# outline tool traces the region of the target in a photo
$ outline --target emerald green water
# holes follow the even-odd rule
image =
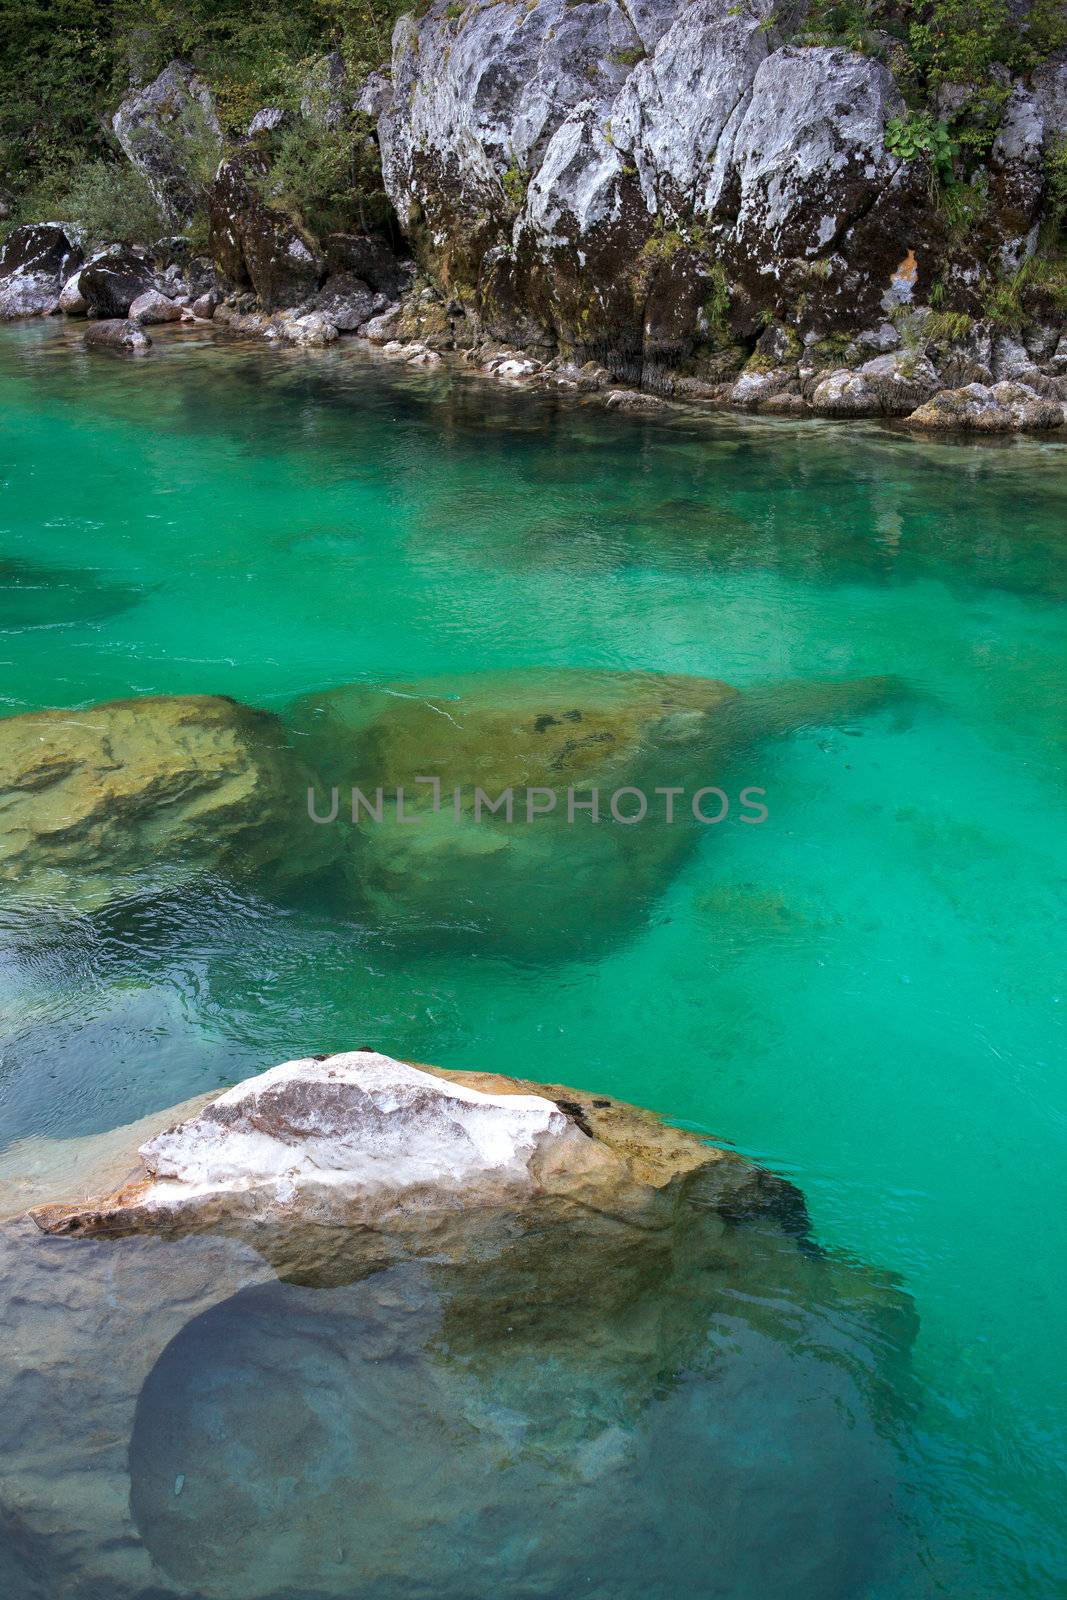
[[[876,1598],[1054,1596],[1067,1569],[1063,1438],[1067,1339],[1063,938],[1067,445],[1043,441],[994,446],[917,443],[887,429],[683,417],[643,421],[460,378],[383,368],[346,349],[316,355],[173,341],[140,363],[86,357],[53,325],[0,336],[0,706],[6,714],[146,693],[224,693],[270,709],[339,684],[519,667],[641,669],[712,676],[743,687],[787,679],[897,672],[913,692],[906,707],[841,728],[806,730],[747,757],[746,780],[767,788],[767,825],[713,829],[630,937],[588,962],[511,962],[487,950],[416,954],[322,906],[276,906],[230,887],[47,931],[0,912],[0,1140],[100,1131],[296,1054],[372,1044],[393,1054],[571,1083],[651,1105],[686,1126],[728,1139],[803,1187],[820,1243],[896,1272],[920,1318],[897,1518],[914,1560],[858,1591]]]

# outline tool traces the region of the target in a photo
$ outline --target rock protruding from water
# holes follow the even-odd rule
[[[455,1074],[411,1065],[369,1050],[286,1062],[239,1084],[139,1147],[140,1171],[112,1194],[82,1206],[43,1206],[34,1216],[44,1231],[68,1234],[117,1234],[253,1222],[281,1229],[323,1224],[371,1227],[411,1244],[429,1232],[435,1250],[443,1249],[447,1230],[441,1215],[568,1201],[630,1207],[699,1168],[724,1162],[737,1195],[756,1199],[755,1169],[632,1107],[494,1075]]]
[[[269,1600],[312,1592],[326,1600],[416,1590],[455,1600],[475,1594],[598,1591],[636,1600],[662,1589],[666,1548],[675,1587],[688,1594],[712,1561],[723,1595],[788,1594],[792,1600],[845,1600],[870,1586],[896,1475],[889,1443],[916,1317],[909,1301],[884,1274],[823,1252],[809,1236],[801,1194],[784,1179],[604,1094],[480,1074],[411,1067],[365,1051],[290,1064],[186,1112],[181,1126],[161,1134],[166,1114],[126,1131],[131,1166],[139,1143],[158,1170],[171,1163],[181,1176],[139,1174],[138,1184],[184,1192],[185,1206],[147,1211],[128,1187],[104,1203],[53,1206],[37,1215],[46,1235],[22,1219],[0,1225],[0,1435],[5,1457],[0,1524],[19,1529],[0,1561],[13,1593],[46,1599],[34,1575],[74,1573],[83,1590],[115,1600]],[[121,1155],[119,1133],[56,1144],[52,1199],[113,1181]],[[235,1215],[230,1156],[242,1175],[254,1153],[261,1214]],[[385,1167],[393,1187],[349,1185],[359,1161]],[[39,1140],[15,1165],[39,1173],[49,1159]],[[278,1189],[297,1170],[288,1201]]]
[[[75,710],[45,710],[0,720],[0,892],[85,909],[98,906],[133,890],[174,886],[206,871],[253,871],[279,883],[322,868],[332,849],[327,830],[300,828],[301,804],[310,775],[288,748],[278,720],[221,696],[142,697]]]

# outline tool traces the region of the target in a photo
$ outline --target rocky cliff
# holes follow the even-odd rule
[[[984,82],[968,81],[968,35],[955,37],[950,65],[905,45],[915,6],[867,8],[897,31],[829,32],[820,0],[777,8],[771,0],[440,0],[397,21],[388,66],[352,74],[336,52],[319,60],[291,106],[265,106],[236,132],[222,130],[210,86],[187,64],[172,60],[153,82],[130,91],[112,118],[117,142],[172,228],[202,217],[208,255],[174,257],[175,238],[121,259],[74,226],[14,230],[0,268],[0,316],[53,311],[160,322],[172,315],[158,297],[242,331],[319,345],[356,331],[428,365],[459,349],[499,375],[591,390],[625,384],[647,396],[711,400],[787,414],[912,416],[920,427],[990,430],[1062,427],[1067,396],[1067,251],[1067,49],[1038,45],[1028,6],[1004,23]],[[143,351],[150,340],[114,329],[106,342]]]
[[[394,31],[390,99],[378,122],[385,186],[421,262],[432,278],[477,315],[492,338],[559,345],[653,391],[688,369],[713,377],[731,369],[762,340],[767,365],[836,334],[878,329],[898,308],[936,303],[972,317],[982,315],[984,289],[998,270],[1016,268],[1036,248],[1050,154],[1067,135],[1067,57],[1052,58],[1012,85],[1004,120],[991,153],[989,196],[983,220],[965,241],[955,238],[936,191],[932,156],[894,153],[908,108],[885,61],[842,48],[788,43],[795,26],[768,0],[557,0],[460,6],[440,0],[423,15],[403,17]]]

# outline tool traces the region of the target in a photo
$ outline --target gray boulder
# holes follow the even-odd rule
[[[220,163],[210,195],[209,214],[212,256],[225,277],[242,288],[253,287],[264,309],[293,306],[308,300],[318,289],[324,273],[324,263],[313,241],[286,215],[270,207],[262,196],[260,181],[267,170],[263,153],[247,148]]]
[[[830,417],[907,415],[935,393],[939,386],[939,376],[926,356],[904,352],[892,352],[874,358],[854,370],[839,369],[815,386],[811,399],[812,408],[818,413]]]
[[[165,323],[181,320],[181,307],[161,293],[151,289],[138,296],[132,303],[128,313],[130,321],[140,325]]]
[[[221,155],[222,138],[211,91],[186,64],[174,59],[149,86],[133,91],[124,99],[111,120],[115,135],[126,156],[147,180],[164,215],[178,223],[188,222],[197,206],[202,188],[202,171]]]
[[[532,322],[582,356],[604,362],[617,377],[667,389],[666,371],[691,354],[710,360],[733,340],[755,338],[760,307],[805,318],[820,330],[882,320],[882,299],[899,279],[909,293],[934,264],[912,219],[926,202],[923,178],[885,150],[884,127],[903,105],[886,67],[872,57],[825,47],[778,47],[771,0],[738,7],[729,0],[649,0],[636,8],[609,0],[580,5],[544,0],[534,9],[470,6],[457,16],[453,6],[438,0],[424,15],[401,18],[393,37],[393,96],[379,117],[385,187],[428,272],[474,306],[492,339],[531,343]]]
[[[351,100],[345,63],[340,51],[334,50],[314,64],[305,77],[299,111],[305,119],[316,122],[331,130],[339,127],[349,112]]]
[[[62,225],[55,223],[36,223],[16,227],[9,235],[0,254],[0,320],[39,315],[49,315],[59,310],[63,281],[80,262],[81,256]]]
[[[277,107],[266,107],[257,112],[249,122],[247,133],[249,137],[282,130],[293,121],[292,113]]]
[[[1065,421],[1063,404],[1037,395],[1033,389],[1019,382],[1002,381],[990,387],[976,383],[954,390],[942,390],[906,418],[909,426],[930,431],[970,431],[984,433],[1001,433],[1021,431],[1040,431],[1062,427]]]
[[[84,316],[88,310],[88,304],[80,290],[80,270],[74,273],[63,285],[59,299],[59,308],[65,315],[74,316]]]
[[[394,299],[412,282],[414,268],[410,261],[401,261],[385,239],[377,235],[365,234],[334,233],[327,235],[323,245],[328,272],[332,274],[350,273],[361,279],[375,291]]]
[[[322,314],[339,332],[353,332],[385,308],[388,302],[385,296],[375,292],[361,279],[350,273],[338,273],[328,279],[314,301],[314,311]]]
[[[86,329],[85,342],[88,347],[114,349],[144,354],[151,346],[153,340],[135,323],[123,318],[111,318],[90,323]]]

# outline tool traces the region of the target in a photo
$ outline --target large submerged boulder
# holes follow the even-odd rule
[[[64,282],[82,260],[81,253],[59,223],[35,223],[15,227],[8,235],[0,252],[0,320],[39,315],[50,315],[59,309]]]
[[[289,714],[303,752],[322,778],[309,809],[340,842],[351,892],[400,937],[433,944],[470,944],[504,954],[571,956],[626,936],[647,914],[671,872],[718,820],[758,822],[763,793],[754,754],[761,740],[804,724],[849,719],[887,704],[901,692],[897,680],[874,678],[834,684],[785,684],[745,693],[716,680],[653,673],[517,671],[400,683],[383,690],[358,684],[305,698]],[[742,794],[750,787],[760,791],[747,806]]]
[[[300,828],[301,801],[311,776],[289,749],[277,719],[220,696],[144,697],[75,710],[43,710],[0,720],[0,894],[64,906],[94,907],[133,890],[173,886],[205,871],[252,872],[268,884],[281,884],[323,868],[334,846],[328,830]]]
[[[211,91],[189,66],[175,59],[147,86],[133,90],[120,104],[112,119],[115,135],[126,156],[147,180],[164,217],[179,224],[188,222],[197,206],[209,170],[216,164],[222,149],[222,136]]]
[[[311,1592],[328,1600],[404,1590],[463,1600],[472,1594],[597,1591],[642,1600],[671,1572],[686,1589],[712,1566],[723,1595],[787,1594],[794,1600],[847,1600],[875,1574],[896,1478],[891,1444],[915,1314],[906,1297],[881,1273],[824,1253],[810,1236],[802,1195],[784,1179],[604,1094],[501,1076],[419,1067],[363,1051],[288,1063],[218,1096],[100,1137],[0,1155],[0,1215],[10,1210],[10,1175],[34,1168],[39,1232],[24,1220],[0,1225],[0,1267],[10,1291],[0,1309],[0,1517],[18,1536],[0,1549],[0,1571],[26,1600],[51,1600],[57,1578],[113,1600],[268,1600]],[[101,1175],[121,1173],[123,1141],[133,1180],[86,1203]],[[782,1536],[801,1518],[803,1539]]]

